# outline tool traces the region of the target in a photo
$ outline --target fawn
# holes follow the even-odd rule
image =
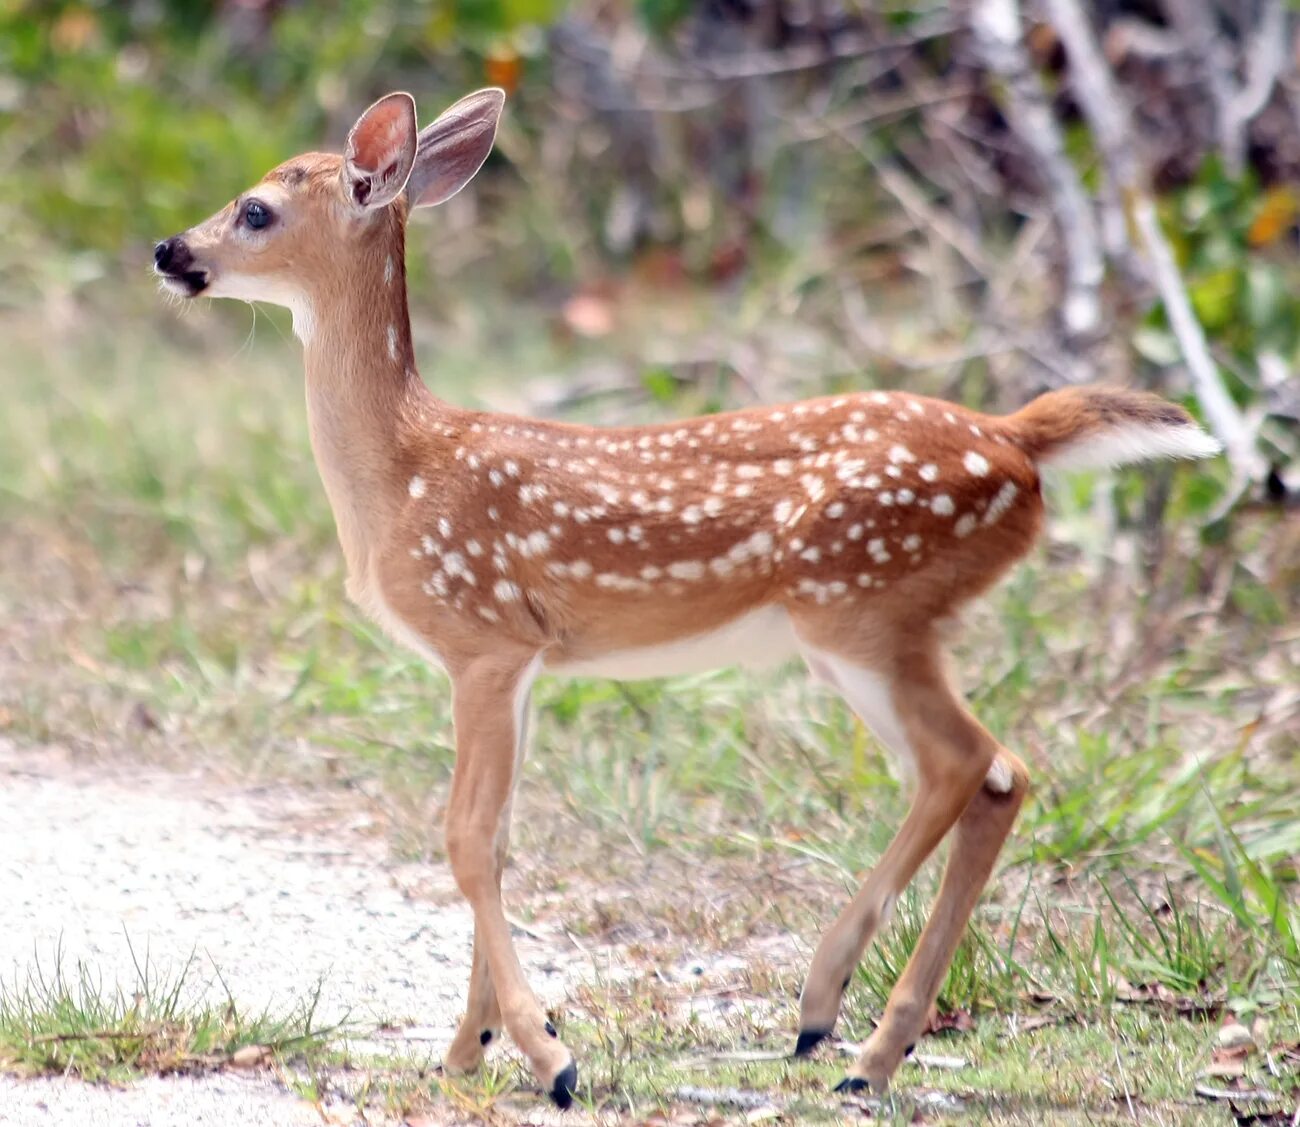
[[[170,292],[275,302],[288,307],[304,348],[310,437],[347,562],[349,595],[390,634],[445,670],[453,684],[456,761],[446,821],[446,848],[455,879],[474,912],[475,934],[466,1012],[444,1059],[448,1071],[472,1070],[504,1026],[558,1106],[572,1103],[578,1069],[520,971],[500,893],[531,687],[538,672],[639,678],[801,655],[815,676],[837,691],[915,778],[915,798],[899,832],[851,902],[819,941],[802,991],[796,1054],[805,1055],[832,1031],[851,972],[920,865],[951,829],[955,835],[933,912],[876,1028],[838,1090],[883,1089],[921,1032],[957,943],[1028,789],[1026,767],[974,720],[944,675],[937,625],[991,585],[1031,548],[1043,524],[1042,465],[1110,466],[1158,458],[1207,458],[1220,448],[1181,408],[1144,393],[1091,386],[1048,392],[1011,416],[993,417],[913,394],[871,391],[638,427],[599,428],[460,409],[433,396],[415,370],[405,286],[404,239],[409,211],[449,199],[477,173],[492,146],[505,95],[489,88],[463,98],[420,132],[411,96],[395,92],[366,109],[350,132],[343,156],[309,152],[281,165],[207,221],[156,246],[155,269]]]

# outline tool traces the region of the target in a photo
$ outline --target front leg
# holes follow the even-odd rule
[[[443,1067],[449,1074],[463,1074],[477,1069],[484,1059],[486,1049],[499,1037],[501,1026],[501,1013],[487,961],[485,946],[476,925],[472,964],[465,1011],[455,1036],[444,1056]]]
[[[454,674],[453,683],[457,757],[446,822],[446,846],[454,877],[474,912],[476,959],[471,981],[470,1005],[477,1003],[481,1013],[468,1012],[448,1057],[452,1067],[467,1059],[468,1040],[483,1033],[469,1024],[475,1018],[490,1015],[494,995],[505,1028],[528,1059],[535,1075],[560,1107],[570,1106],[578,1074],[572,1055],[559,1040],[525,978],[515,952],[501,897],[499,860],[503,858],[528,693],[541,659],[535,655],[480,658]]]
[[[444,1067],[449,1073],[458,1074],[474,1071],[482,1063],[487,1049],[498,1039],[501,1031],[501,1012],[487,961],[485,944],[476,927],[471,972],[465,1013],[452,1043],[444,1057]],[[509,851],[509,836],[514,793],[507,803],[495,842],[496,870],[496,883],[499,892]],[[516,738],[514,786],[518,785],[519,773],[526,753],[527,737],[527,710],[525,705]]]

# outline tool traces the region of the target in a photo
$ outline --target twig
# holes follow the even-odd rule
[[[59,1043],[90,1040],[138,1040],[156,1036],[165,1031],[165,1027],[153,1027],[134,1031],[112,1030],[96,1030],[81,1032],[40,1034],[31,1038],[34,1043]]]
[[[1233,177],[1239,177],[1245,169],[1248,125],[1263,109],[1269,100],[1285,65],[1288,42],[1285,11],[1282,0],[1265,0],[1257,27],[1241,49],[1246,78],[1239,85],[1234,77],[1234,62],[1226,39],[1217,28],[1212,9],[1204,0],[1165,0],[1164,6],[1171,20],[1187,40],[1191,56],[1202,63],[1215,111],[1219,145],[1226,171]]]
[[[1005,82],[1006,116],[1014,131],[1034,156],[1046,184],[1056,224],[1065,252],[1067,280],[1062,310],[1062,321],[1070,335],[1085,335],[1097,330],[1101,315],[1099,292],[1104,273],[1099,234],[1087,196],[1067,155],[1059,128],[1051,111],[1038,75],[1033,71],[1021,40],[1021,17],[1016,0],[977,0],[970,16],[985,64]]]

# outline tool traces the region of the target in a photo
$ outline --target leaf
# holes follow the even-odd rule
[[[664,367],[653,367],[642,370],[640,380],[642,385],[656,401],[663,403],[671,402],[676,394],[678,387],[678,383],[671,370]]]
[[[1206,274],[1189,287],[1189,294],[1198,319],[1206,329],[1212,332],[1220,330],[1230,324],[1235,314],[1241,278],[1240,271],[1235,267],[1226,267]]]
[[[1153,364],[1164,367],[1173,365],[1180,359],[1181,351],[1172,333],[1164,329],[1151,326],[1142,326],[1133,335],[1133,345],[1138,354]]]
[[[235,1068],[250,1069],[261,1067],[271,1061],[273,1054],[269,1047],[262,1045],[246,1045],[235,1051],[230,1058],[230,1062]]]
[[[1259,199],[1247,233],[1247,240],[1251,246],[1260,247],[1274,243],[1290,229],[1300,212],[1300,203],[1293,189],[1285,185],[1279,185],[1263,193]]]

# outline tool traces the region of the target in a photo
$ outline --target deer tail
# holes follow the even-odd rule
[[[1221,443],[1204,431],[1182,407],[1148,393],[1104,386],[1078,386],[1049,391],[1006,419],[1006,429],[1037,465],[1079,469],[1113,467],[1159,459],[1196,459],[1210,457],[1222,451]]]

